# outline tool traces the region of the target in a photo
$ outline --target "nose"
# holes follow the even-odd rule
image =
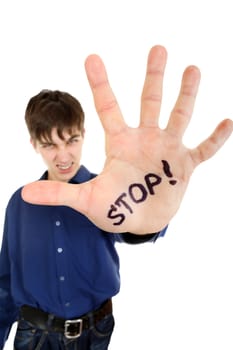
[[[69,159],[69,154],[67,149],[66,146],[61,146],[57,148],[56,156],[56,160],[61,163],[66,163]]]

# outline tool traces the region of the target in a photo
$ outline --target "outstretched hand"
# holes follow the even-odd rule
[[[109,232],[129,232],[141,234],[160,231],[168,224],[179,208],[191,175],[195,167],[215,154],[229,137],[233,129],[233,122],[229,120],[223,120],[209,137],[194,149],[187,149],[182,142],[182,138],[191,118],[200,79],[200,73],[197,67],[193,66],[187,67],[183,74],[180,91],[166,128],[161,130],[158,126],[158,121],[161,105],[163,79],[167,56],[166,49],[160,46],[154,46],[149,53],[145,81],[142,93],[141,103],[140,122],[138,128],[132,128],[126,125],[119,106],[109,84],[105,67],[99,56],[92,55],[87,58],[85,65],[87,75],[94,98],[95,106],[106,135],[106,159],[103,171],[91,181],[78,185],[52,181],[39,181],[26,185],[22,191],[22,196],[25,201],[36,204],[59,205],[66,205],[86,215],[95,225]]]

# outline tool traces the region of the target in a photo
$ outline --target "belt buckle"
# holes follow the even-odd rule
[[[76,319],[72,320],[66,320],[64,326],[64,334],[66,338],[70,339],[74,339],[80,337],[82,333],[83,325],[83,320],[81,319]]]

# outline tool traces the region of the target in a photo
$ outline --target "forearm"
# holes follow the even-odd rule
[[[7,339],[11,329],[13,323],[17,320],[18,314],[18,309],[15,305],[12,299],[9,288],[7,285],[9,285],[9,282],[8,282],[6,277],[2,277],[0,273],[0,349],[3,349],[3,347]]]

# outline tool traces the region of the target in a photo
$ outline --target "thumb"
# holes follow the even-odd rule
[[[61,206],[60,205],[68,206],[82,213],[86,212],[88,195],[87,194],[89,187],[87,183],[78,185],[76,184],[70,184],[65,182],[53,181],[44,181],[38,181],[28,184],[24,186],[21,193],[23,200],[32,204],[43,205]]]

